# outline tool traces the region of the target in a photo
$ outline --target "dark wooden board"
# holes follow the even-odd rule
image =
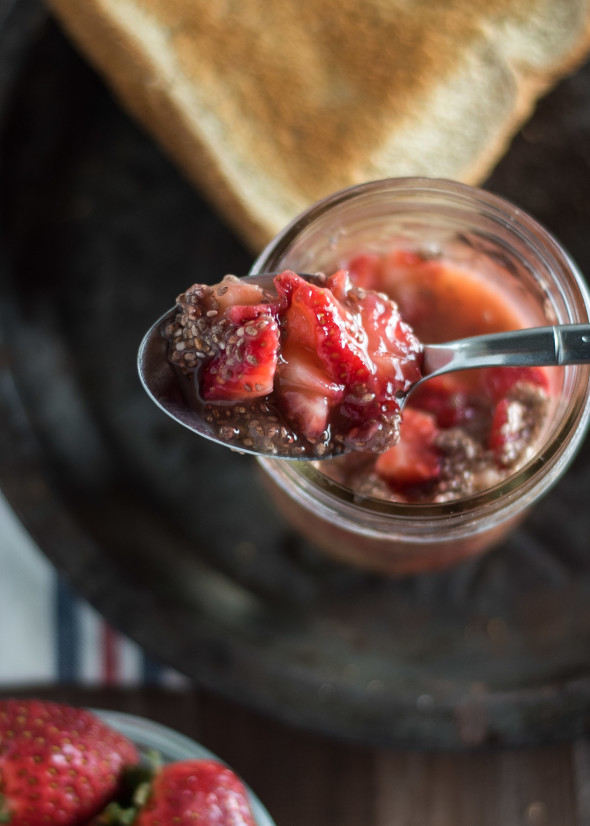
[[[253,256],[121,109],[36,0],[0,4],[0,484],[29,531],[62,574],[112,622],[151,652],[209,689],[305,729],[369,743],[452,749],[491,744],[534,744],[571,738],[588,730],[590,707],[590,454],[586,443],[568,474],[510,539],[493,553],[440,574],[391,581],[332,563],[293,533],[266,501],[254,461],[192,437],[153,406],[140,388],[135,369],[136,350],[143,333],[188,283],[247,271]],[[564,242],[584,272],[590,269],[590,72],[589,65],[564,82],[544,100],[487,185],[533,213]]]

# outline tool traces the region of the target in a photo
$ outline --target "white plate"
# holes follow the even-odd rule
[[[147,719],[126,713],[99,709],[91,710],[108,725],[117,730],[127,737],[140,749],[152,749],[157,751],[165,762],[170,762],[188,759],[214,759],[226,765],[225,761],[195,741],[167,727]],[[247,786],[251,806],[257,826],[275,826],[274,822],[258,798]]]

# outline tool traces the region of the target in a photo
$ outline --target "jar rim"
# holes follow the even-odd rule
[[[576,270],[571,258],[543,225],[524,210],[500,196],[481,188],[450,179],[421,176],[406,176],[372,180],[346,187],[321,198],[295,217],[266,245],[251,267],[249,275],[270,270],[265,263],[271,255],[275,255],[288,246],[291,240],[316,219],[328,210],[378,192],[387,192],[399,199],[405,196],[438,195],[453,199],[457,203],[472,206],[477,203],[495,213],[497,219],[503,216],[504,222],[513,228],[518,224],[528,238],[540,234],[548,250],[566,262],[568,268]],[[586,307],[590,313],[590,292],[584,295]],[[580,287],[585,290],[584,282],[580,279]]]

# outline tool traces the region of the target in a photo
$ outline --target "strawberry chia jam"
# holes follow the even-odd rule
[[[214,427],[218,436],[236,447],[260,449],[276,454],[287,450],[292,457],[337,455],[345,450],[382,452],[399,440],[400,401],[420,376],[422,346],[409,326],[401,319],[397,306],[383,294],[353,286],[347,271],[341,270],[329,277],[321,274],[304,279],[290,270],[274,276],[270,290],[229,276],[216,286],[195,285],[177,299],[179,310],[164,334],[170,343],[169,360],[195,384],[195,399],[208,423]]]
[[[221,439],[239,447],[273,451],[289,449],[292,456],[339,457],[321,464],[324,473],[364,495],[401,501],[445,501],[481,490],[498,482],[531,454],[547,409],[550,383],[546,368],[487,368],[431,378],[411,394],[400,418],[401,399],[420,378],[421,340],[432,342],[524,326],[517,310],[470,272],[413,252],[395,250],[383,255],[360,255],[332,276],[321,274],[304,279],[290,270],[273,277],[272,290],[228,276],[216,286],[195,285],[178,297],[178,314],[166,330],[170,361],[195,382],[195,402]]]
[[[398,501],[421,502],[445,502],[478,492],[498,483],[533,455],[549,406],[553,368],[527,367],[495,367],[456,372],[427,380],[410,396],[404,408],[398,444],[377,457],[359,455],[342,457],[322,467],[323,473],[363,494]],[[469,269],[423,254],[396,249],[382,254],[365,254],[353,258],[348,265],[352,282],[368,290],[382,290],[396,302],[404,319],[423,342],[437,343],[470,336],[512,330],[527,326],[527,319],[518,308]]]
[[[532,506],[563,476],[585,437],[590,416],[590,366],[572,365],[532,373],[467,371],[429,380],[411,396],[404,410],[400,444],[380,454],[362,452],[319,462],[293,462],[264,458],[258,460],[265,491],[288,524],[330,557],[395,577],[443,568],[495,546],[522,521]],[[422,178],[402,178],[369,182],[337,192],[309,207],[269,243],[252,266],[252,274],[290,269],[297,272],[349,270],[353,284],[389,294],[420,340],[432,342],[512,328],[587,322],[590,316],[590,297],[584,280],[561,245],[523,210],[488,192],[451,181]],[[405,468],[416,466],[416,462],[388,462],[404,445],[404,429],[413,414],[420,426],[406,432],[407,447],[428,445],[427,457],[420,464],[428,478],[408,479]]]

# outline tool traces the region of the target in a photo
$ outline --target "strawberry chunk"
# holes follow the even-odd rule
[[[360,302],[360,312],[363,328],[367,337],[367,348],[371,359],[376,366],[376,372],[381,393],[384,399],[393,398],[399,392],[405,393],[420,377],[421,346],[410,328],[401,318],[395,304],[379,293],[368,292]]]
[[[308,393],[312,395],[322,395],[333,405],[338,403],[342,399],[345,389],[343,384],[332,381],[327,375],[318,359],[311,352],[300,349],[290,338],[282,349],[281,356],[283,360],[280,370],[278,388],[280,393],[296,390]]]
[[[439,432],[434,417],[427,413],[405,407],[401,425],[399,442],[378,457],[375,464],[376,473],[393,487],[406,488],[429,482],[439,476],[441,469],[441,459],[435,441]]]
[[[344,386],[330,380],[318,360],[312,352],[300,348],[290,335],[282,351],[282,364],[278,374],[277,391],[281,407],[298,431],[306,436],[309,441],[316,443],[328,428],[331,408],[343,398]]]
[[[495,407],[489,434],[488,445],[497,464],[501,467],[507,467],[516,461],[527,446],[531,433],[530,423],[526,406],[520,401],[502,397]]]
[[[222,313],[232,306],[241,305],[254,305],[261,304],[263,297],[263,291],[261,287],[232,275],[226,275],[220,283],[213,288],[213,298],[217,301],[219,313]]]
[[[336,300],[342,302],[346,300],[353,285],[348,271],[341,269],[327,279],[327,288],[329,289]]]
[[[334,424],[344,440],[367,449],[384,449],[396,435],[400,393],[404,393],[420,376],[421,346],[408,326],[402,322],[395,304],[381,295],[353,288],[348,271],[340,270],[325,281],[325,286],[309,283],[289,270],[274,278],[282,308],[285,340],[279,372],[278,392],[288,413],[306,436],[315,440],[320,425]],[[328,400],[327,414],[324,422],[325,409],[314,397],[323,392]],[[303,397],[294,395],[294,389],[304,393]],[[297,416],[290,410],[294,404],[297,410]],[[305,369],[295,367],[300,363],[306,365]]]
[[[290,306],[285,315],[287,337],[299,346],[315,351],[330,379],[344,384],[349,388],[368,382],[371,376],[371,365],[366,353],[356,336],[357,328],[354,317],[346,310],[329,289],[310,284],[294,273],[285,272],[275,278],[277,289],[290,295]]]
[[[207,401],[231,401],[252,399],[265,396],[272,392],[277,364],[279,344],[279,327],[272,308],[266,305],[252,305],[250,306],[232,306],[226,310],[225,316],[230,321],[230,325],[224,336],[223,346],[218,355],[205,365],[202,372],[200,386],[203,399]]]
[[[548,393],[550,389],[547,371],[540,367],[525,367],[499,367],[487,368],[481,371],[481,380],[482,387],[492,400],[497,402],[508,395],[516,385],[526,383],[535,385]]]
[[[286,412],[289,419],[298,433],[303,434],[312,444],[325,439],[328,434],[330,414],[330,407],[327,397],[320,394],[296,390],[288,390],[283,392],[281,399],[283,408]]]
[[[382,256],[376,253],[364,253],[355,257],[349,262],[348,267],[352,283],[356,286],[366,290],[383,290],[383,265]]]
[[[324,281],[325,286],[309,283],[289,270],[274,278],[281,304],[285,338],[277,388],[287,413],[309,439],[316,439],[320,426],[335,425],[340,436],[360,448],[381,450],[390,444],[397,433],[399,398],[420,375],[419,366],[421,347],[410,328],[402,322],[395,304],[381,295],[353,288],[348,272],[342,269]],[[320,392],[328,399],[328,410],[314,398]]]

